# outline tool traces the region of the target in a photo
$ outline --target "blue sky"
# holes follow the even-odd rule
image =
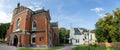
[[[57,21],[59,23],[59,27],[64,27],[69,29],[71,25],[74,27],[81,27],[92,30],[93,29],[95,29],[95,24],[98,20],[98,19],[103,17],[105,15],[103,14],[109,13],[113,13],[111,12],[117,8],[120,8],[120,0],[0,0],[0,23],[6,23],[11,21],[12,13],[13,10],[16,6],[19,1],[21,5],[31,8],[32,10],[36,10],[44,8],[44,9],[48,10],[48,9],[50,10],[50,14],[52,19],[51,22]]]

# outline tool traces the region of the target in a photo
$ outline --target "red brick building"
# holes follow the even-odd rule
[[[20,6],[20,4],[19,2],[16,8],[15,8],[13,12],[13,16],[12,19],[11,24],[7,32],[7,42],[9,45],[18,46],[28,46],[43,47],[51,47],[55,44],[58,44],[59,42],[58,26],[58,23],[56,22],[51,22],[53,23],[50,22],[51,18],[50,15],[49,10],[44,10],[44,9],[33,11],[30,9],[24,6]]]

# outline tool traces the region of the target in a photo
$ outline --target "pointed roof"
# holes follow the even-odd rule
[[[81,35],[82,34],[78,28],[74,28],[75,33],[73,34],[76,35]]]

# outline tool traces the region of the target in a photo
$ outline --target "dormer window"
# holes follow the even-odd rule
[[[33,21],[32,24],[32,31],[35,31],[36,29],[36,21]]]
[[[16,22],[16,30],[19,30],[20,28],[20,17]]]

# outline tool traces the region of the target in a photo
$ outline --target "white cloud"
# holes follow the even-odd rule
[[[93,8],[95,9],[91,9],[89,10],[94,11],[98,13],[99,12],[103,11],[105,9],[101,8]]]
[[[98,14],[98,16],[103,17],[107,15],[102,14]]]
[[[33,2],[33,4],[37,7],[38,7],[43,3],[39,2]]]
[[[101,12],[105,10],[104,9],[99,7],[97,7],[89,10],[96,12],[96,14],[100,17],[104,17],[105,15]]]
[[[29,6],[27,7],[31,9],[34,10],[33,7],[34,6]]]
[[[42,2],[33,2],[32,5],[34,6],[28,6],[29,8],[33,10],[33,11],[38,10],[44,8],[42,6]]]
[[[7,2],[4,0],[0,0],[0,23],[6,23],[10,22],[12,18],[12,14],[10,14],[6,13],[6,9],[7,11],[11,9],[13,7],[9,4],[10,5],[6,4],[8,5],[4,4]]]
[[[3,7],[3,0],[0,0],[0,7]]]
[[[65,5],[61,4],[63,5],[58,5],[57,12],[58,10],[58,14],[59,12],[61,15],[63,7]]]
[[[2,7],[2,3],[0,3],[0,7]]]
[[[53,22],[58,21],[59,25],[59,27],[64,27],[69,28],[71,24],[72,24],[77,27],[78,25],[79,27],[79,24],[84,22],[84,19],[83,18],[79,18],[80,14],[78,13],[73,14],[69,15],[67,15],[63,13],[64,14],[61,14],[57,15],[59,14],[54,14],[52,17],[51,15],[52,19],[51,21]]]
[[[11,5],[8,5],[4,7],[7,8],[11,9],[13,7]]]
[[[12,5],[10,4],[4,4],[7,2],[4,0],[0,0],[0,8],[3,9],[11,9],[12,7]]]
[[[0,11],[0,23],[6,23],[11,21],[12,15],[13,14],[8,14],[2,11]]]

